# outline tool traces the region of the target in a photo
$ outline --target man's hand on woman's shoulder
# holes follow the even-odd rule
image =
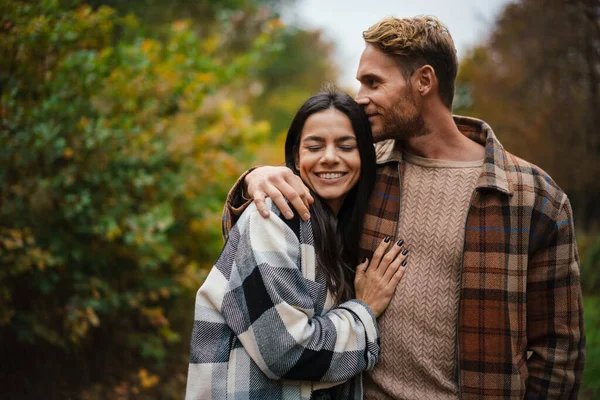
[[[269,217],[269,212],[265,204],[265,198],[270,197],[287,219],[293,219],[293,214],[290,205],[296,210],[303,220],[308,220],[310,217],[309,207],[314,201],[307,186],[303,182],[301,178],[293,173],[288,167],[279,167],[266,166],[257,168],[248,174],[244,180],[244,185],[247,193],[252,200],[256,203],[256,207],[263,217]]]

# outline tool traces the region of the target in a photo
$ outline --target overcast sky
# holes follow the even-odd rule
[[[297,0],[297,5],[284,13],[283,20],[304,27],[323,30],[327,38],[335,43],[337,49],[335,59],[341,70],[340,84],[347,89],[358,90],[358,84],[355,75],[361,53],[364,48],[361,32],[385,16],[408,17],[423,14],[436,16],[447,26],[454,39],[459,59],[464,56],[466,51],[481,40],[486,38],[492,27],[498,14],[511,0],[335,0]]]

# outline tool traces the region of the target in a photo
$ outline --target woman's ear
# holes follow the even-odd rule
[[[298,171],[300,169],[299,164],[299,155],[297,151],[294,156],[295,166],[295,167]]]

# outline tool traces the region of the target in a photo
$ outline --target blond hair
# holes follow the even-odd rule
[[[432,16],[418,16],[411,18],[402,18],[388,17],[381,20],[362,33],[366,43],[373,45],[385,53],[396,57],[399,62],[400,68],[407,81],[417,69],[425,65],[430,65],[434,70],[439,83],[439,94],[442,102],[451,110],[454,94],[454,89],[458,66],[456,51],[453,40],[447,28],[436,18]]]

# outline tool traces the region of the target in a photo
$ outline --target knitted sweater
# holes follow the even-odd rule
[[[427,159],[406,154],[404,159],[406,163],[404,187],[398,237],[404,239],[409,252],[409,266],[389,307],[379,320],[381,334],[381,349],[380,360],[375,369],[365,377],[365,399],[456,399],[458,391],[456,376],[456,338],[460,264],[462,260],[465,221],[471,197],[484,160],[473,162],[455,162]]]

